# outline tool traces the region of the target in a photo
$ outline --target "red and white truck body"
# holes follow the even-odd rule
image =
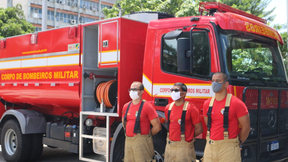
[[[200,12],[205,11],[209,12],[207,16],[198,16],[153,20],[148,23],[132,19],[133,15],[35,33],[7,38],[0,41],[0,71],[1,75],[0,86],[1,145],[4,158],[8,161],[35,161],[40,157],[44,144],[53,147],[60,147],[79,154],[79,159],[86,161],[98,161],[85,154],[92,151],[97,154],[105,155],[105,161],[122,162],[125,137],[121,122],[122,108],[130,99],[127,91],[133,81],[142,81],[145,88],[143,99],[153,104],[162,122],[162,130],[153,139],[157,160],[162,161],[165,148],[167,129],[164,112],[165,106],[172,101],[170,97],[170,88],[177,82],[182,82],[187,85],[188,91],[186,99],[195,105],[199,110],[205,132],[198,136],[195,145],[197,156],[201,158],[205,145],[206,127],[203,121],[203,104],[205,100],[213,96],[210,79],[213,73],[220,71],[227,73],[229,77],[229,84],[228,91],[245,102],[249,110],[251,125],[250,135],[242,150],[242,161],[270,161],[288,158],[288,88],[286,72],[277,42],[283,45],[283,40],[277,31],[266,25],[264,20],[244,12],[219,3],[200,3]],[[139,13],[139,17],[148,17],[156,13]]]

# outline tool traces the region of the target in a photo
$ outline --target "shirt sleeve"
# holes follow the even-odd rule
[[[150,121],[158,117],[158,115],[155,109],[152,104],[147,102],[145,105],[146,106],[145,111],[148,117],[148,118]]]
[[[233,106],[235,107],[236,114],[237,118],[243,117],[244,116],[248,114],[248,110],[244,102],[243,102],[239,99],[236,97],[234,97],[235,101]]]
[[[209,107],[210,99],[209,99],[205,101],[203,105],[203,114],[206,118],[207,116],[208,118],[207,113]]]
[[[200,117],[199,111],[195,106],[195,105],[190,103],[189,107],[190,105],[190,113],[192,118],[192,122],[194,125],[200,123],[201,122]]]

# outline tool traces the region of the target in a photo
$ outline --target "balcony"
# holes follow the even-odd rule
[[[54,26],[54,21],[50,20],[47,20],[47,25],[50,26]]]
[[[99,13],[97,9],[93,9],[92,7],[92,9],[84,7],[82,8],[80,8],[80,13],[81,13],[94,16],[99,16]]]
[[[42,24],[42,20],[41,16],[38,15],[40,14],[34,14],[36,13],[32,14],[31,15],[28,19],[28,22],[35,24]],[[55,26],[54,21],[55,20],[47,20],[47,25],[50,26]]]
[[[57,2],[56,8],[58,8],[62,10],[72,11],[73,12],[77,12],[78,14],[78,10],[77,3],[75,5],[74,3],[72,4],[67,5],[69,4],[58,4]]]
[[[47,6],[53,8],[62,9],[60,10],[70,11],[75,13],[79,13],[78,12],[79,9],[79,12],[85,14],[95,16],[99,16],[99,13],[97,8],[93,8],[92,6],[86,7],[88,6],[82,6],[82,8],[79,8],[78,4],[73,2],[67,2],[63,1],[62,3],[55,3],[55,1],[51,1],[51,0],[47,2]],[[42,0],[31,0],[32,5],[33,4],[40,5],[42,6]],[[101,13],[101,17],[104,17],[104,15],[105,14]],[[116,1],[114,0],[106,0],[109,1]]]
[[[35,24],[42,24],[42,19],[40,18],[29,17],[28,20],[28,22]]]

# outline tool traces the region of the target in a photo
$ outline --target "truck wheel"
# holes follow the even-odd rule
[[[117,144],[114,145],[114,152],[112,156],[113,156],[113,162],[123,162],[124,156],[124,150],[125,140],[124,129],[122,128],[121,131],[120,131],[116,141]],[[122,127],[122,125],[120,126]]]
[[[32,162],[36,161],[41,157],[43,149],[43,134],[33,134],[31,135],[32,137],[32,146],[30,156],[28,160],[28,162]]]
[[[3,127],[1,134],[1,142],[2,152],[4,159],[8,162],[25,162],[29,158],[31,149],[31,136],[22,134],[19,123],[14,119],[11,119],[6,122]]]
[[[157,135],[153,136],[153,140],[155,156],[154,159],[156,159],[157,162],[164,162],[164,157],[163,157],[165,150],[166,142],[167,132],[165,128],[163,126],[162,129]]]

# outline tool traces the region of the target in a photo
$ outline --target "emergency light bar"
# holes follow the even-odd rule
[[[232,7],[218,2],[200,2],[199,7],[199,11],[201,16],[204,10],[210,12],[214,10],[214,12],[218,11],[219,12],[228,12],[235,13],[240,15],[245,16],[258,21],[262,23],[267,24],[267,20],[263,19],[259,17],[248,13],[238,9]]]

